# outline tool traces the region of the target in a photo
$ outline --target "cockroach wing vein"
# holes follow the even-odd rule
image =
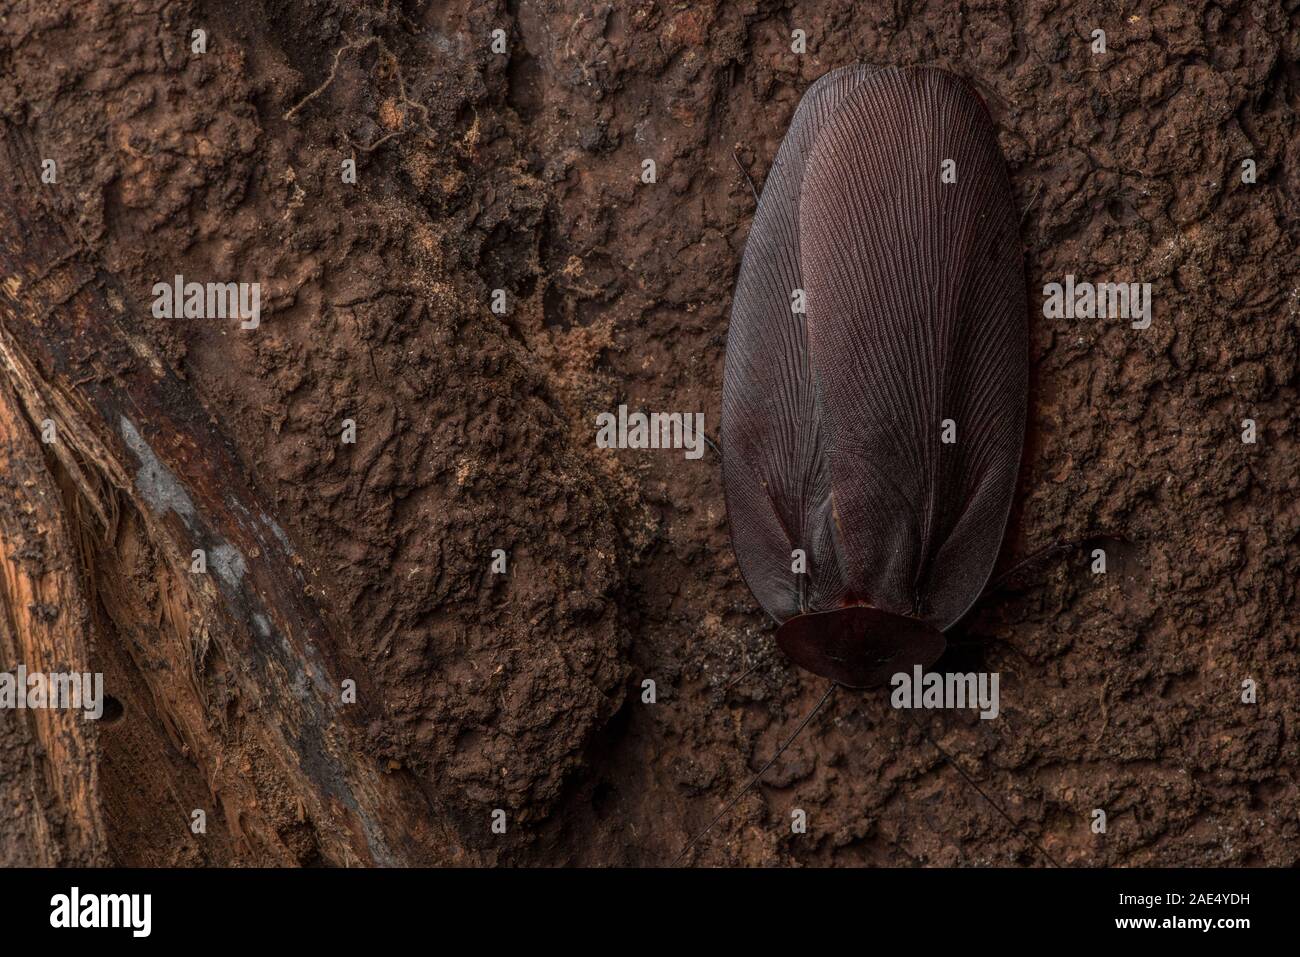
[[[886,611],[916,615],[943,630],[965,612],[981,592],[996,560],[1013,494],[1023,439],[1027,382],[1026,303],[1014,205],[1003,161],[985,107],[963,81],[941,70],[876,70],[857,85],[823,126],[806,163],[799,209],[800,265],[813,310],[808,329],[809,358],[823,399],[821,422],[837,511],[846,586]],[[942,175],[950,159],[956,182],[945,182]]]
[[[722,411],[722,435],[727,448],[723,466],[730,529],[742,575],[764,609],[780,622],[811,607],[828,607],[839,601],[845,586],[832,519],[830,472],[817,387],[808,351],[808,318],[817,307],[810,302],[807,314],[793,311],[792,297],[805,287],[799,260],[799,196],[807,157],[820,129],[842,100],[870,70],[852,66],[821,77],[803,98],[772,168],[750,231],[737,285],[728,340]],[[807,580],[802,585],[792,569],[792,551],[802,548],[808,559]]]

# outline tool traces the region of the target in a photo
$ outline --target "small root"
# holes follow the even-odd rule
[[[379,41],[378,37],[371,36],[366,38],[359,38],[346,43],[335,51],[332,66],[325,80],[314,90],[309,93],[293,107],[283,115],[283,119],[290,122],[304,107],[322,94],[335,80],[342,55],[349,50],[364,48]]]
[[[397,102],[402,109],[403,128],[384,134],[370,144],[361,144],[344,135],[345,141],[355,150],[362,153],[370,153],[386,143],[410,131],[405,122],[407,108],[419,114],[420,118],[419,128],[430,137],[434,135],[429,123],[429,112],[427,107],[409,97],[403,73],[396,57],[378,36],[370,36],[349,41],[335,51],[332,66],[325,80],[284,114],[285,121],[292,121],[306,106],[324,93],[335,81],[343,54],[351,50],[360,50],[375,44],[389,73],[396,81],[398,88]]]

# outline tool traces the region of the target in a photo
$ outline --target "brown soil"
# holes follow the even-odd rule
[[[823,72],[846,63],[935,64],[973,78],[993,112],[1023,215],[1033,366],[1027,448],[1000,568],[1052,542],[1086,539],[1108,550],[1109,573],[1094,577],[1083,549],[1066,550],[1019,573],[953,630],[943,668],[1002,672],[1002,716],[929,715],[928,732],[1009,811],[1011,829],[881,694],[842,692],[692,855],[703,864],[1039,865],[1030,834],[1063,864],[1294,865],[1299,859],[1297,597],[1300,466],[1296,422],[1300,319],[1300,18],[1293,3],[804,3],[338,0],[5,0],[0,5],[0,113],[7,156],[41,216],[62,225],[62,254],[94,267],[67,295],[98,295],[120,318],[102,350],[92,322],[59,353],[69,396],[166,379],[164,410],[185,427],[141,433],[217,530],[257,514],[274,534],[243,550],[283,644],[267,650],[252,610],[190,580],[184,529],[154,514],[98,398],[72,458],[7,444],[65,504],[66,542],[23,564],[38,578],[79,568],[83,612],[66,620],[125,711],[66,754],[40,746],[47,732],[0,717],[1,860],[154,864],[435,863],[658,864],[670,860],[795,727],[825,686],[782,660],[730,552],[717,455],[595,449],[594,416],[618,407],[703,412],[715,438],[731,292],[755,203],[741,165],[760,188],[801,94]],[[263,283],[262,325],[152,318],[152,285],[175,275]],[[1038,289],[1065,276],[1154,284],[1154,324],[1043,319]],[[0,322],[15,325],[0,373],[28,416],[57,364],[19,347],[40,341],[34,271],[5,297]],[[348,718],[298,700],[355,678],[362,699]],[[21,662],[25,624],[11,579],[0,668]],[[0,542],[21,537],[24,484],[5,471]],[[62,761],[89,790],[30,783],[39,762]],[[4,215],[10,274],[36,227]],[[37,181],[43,157],[58,158],[57,185]],[[208,809],[207,834],[190,833],[191,809]],[[790,834],[793,808],[808,812],[808,834]],[[496,548],[509,553],[508,575],[488,571]],[[790,53],[792,29],[807,31],[808,53]],[[1108,53],[1091,53],[1092,29],[1106,29]],[[507,834],[490,832],[492,809],[507,811]],[[190,52],[194,28],[207,30],[208,53]],[[492,289],[507,290],[506,315],[490,310]],[[1244,418],[1258,422],[1258,443],[1240,441]],[[657,161],[658,182],[640,182],[644,158]],[[1091,832],[1092,809],[1107,811],[1107,833]],[[356,158],[358,184],[340,181],[346,158]],[[1241,183],[1243,159],[1256,160],[1258,182]],[[338,440],[347,418],[358,424],[355,446]],[[204,630],[219,606],[236,624]],[[1241,702],[1244,679],[1258,683],[1258,703]],[[510,52],[490,50],[499,27]]]

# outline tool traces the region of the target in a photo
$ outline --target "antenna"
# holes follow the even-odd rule
[[[837,686],[833,681],[825,693],[815,706],[801,722],[794,732],[777,751],[773,756],[726,805],[700,833],[695,836],[674,859],[670,865],[674,867],[712,828],[724,816],[730,811],[739,800],[755,786],[764,774],[793,742],[827,702]]]
[[[925,738],[940,754],[984,800],[996,810],[1019,835],[1034,846],[1038,851],[1053,867],[1061,868],[1060,864],[1036,839],[1025,833],[999,804],[993,800],[955,760],[938,744],[912,712],[908,709],[907,714]]]

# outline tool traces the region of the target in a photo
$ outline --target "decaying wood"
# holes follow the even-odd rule
[[[244,857],[269,863],[406,864],[428,861],[428,847],[445,847],[447,861],[459,856],[433,828],[429,799],[407,775],[388,773],[358,745],[368,717],[365,704],[343,704],[340,684],[350,677],[365,691],[365,671],[348,663],[306,590],[291,541],[269,516],[218,425],[135,329],[117,281],[83,250],[75,228],[41,203],[39,185],[17,175],[0,187],[0,455],[9,489],[0,516],[0,558],[7,615],[0,624],[3,657],[85,671],[92,656],[126,707],[142,708],[155,717],[159,741],[137,740],[132,750],[172,754],[140,763],[143,785],[174,793],[177,814],[152,826],[177,829],[177,855],[184,859],[192,795],[207,790],[206,815],[222,820]],[[94,758],[96,722],[49,710],[36,716],[32,739],[0,745],[31,758],[39,741],[51,804],[60,807],[70,855],[90,862],[106,855]],[[10,133],[2,144],[9,170],[39,169],[31,152]],[[57,440],[42,448],[36,432],[46,418],[57,424]],[[208,574],[190,572],[191,553],[200,548],[207,554]],[[114,638],[98,656],[87,653],[106,632]],[[60,611],[50,621],[30,608],[52,604]]]
[[[89,612],[64,515],[62,498],[45,465],[39,443],[31,431],[8,382],[0,381],[0,586],[0,669],[12,673],[20,664],[36,672],[88,672]],[[0,865],[105,864],[106,841],[97,798],[98,767],[94,726],[79,710],[37,709],[7,712],[0,721],[0,761],[18,772],[4,776],[0,789]]]

